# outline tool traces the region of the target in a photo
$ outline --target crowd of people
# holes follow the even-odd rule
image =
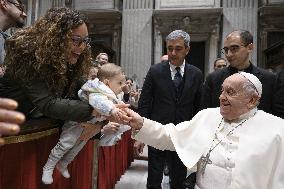
[[[190,52],[190,35],[183,30],[175,30],[166,37],[167,55],[163,56],[160,63],[151,66],[146,76],[141,93],[135,85],[133,79],[126,77],[121,67],[109,62],[109,56],[105,53],[101,53],[93,60],[90,43],[87,18],[77,11],[66,8],[52,8],[32,25],[18,30],[10,36],[3,32],[13,26],[21,27],[26,16],[20,1],[0,0],[0,36],[1,67],[6,71],[0,79],[0,135],[18,134],[20,125],[26,119],[31,119],[43,116],[64,122],[60,139],[53,149],[43,169],[42,180],[45,184],[53,183],[52,173],[56,167],[66,179],[70,177],[67,166],[84,146],[88,140],[97,134],[102,146],[115,145],[122,133],[132,128],[136,140],[133,151],[138,155],[143,151],[144,145],[148,144],[148,176],[146,188],[151,189],[161,189],[164,166],[168,165],[171,189],[202,188],[254,188],[284,188],[283,175],[284,157],[283,150],[284,128],[284,71],[274,74],[258,67],[249,60],[254,47],[253,38],[250,32],[243,30],[235,30],[226,36],[222,50],[225,58],[217,59],[214,63],[215,71],[207,75],[204,82],[202,71],[185,60],[186,55]],[[5,143],[1,137],[0,145]],[[192,170],[188,177],[188,169]]]

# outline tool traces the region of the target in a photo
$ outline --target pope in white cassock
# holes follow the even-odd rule
[[[240,72],[229,77],[225,80],[222,86],[222,93],[219,98],[220,100],[220,108],[211,108],[200,111],[191,121],[186,121],[176,125],[171,124],[163,125],[157,122],[141,117],[131,110],[127,110],[128,116],[132,118],[129,122],[130,126],[137,130],[135,139],[161,150],[175,150],[184,164],[190,169],[197,164],[197,176],[196,189],[284,189],[284,120],[256,108],[262,93],[262,85],[258,79],[254,75],[244,72]]]

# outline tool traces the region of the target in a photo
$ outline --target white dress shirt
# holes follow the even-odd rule
[[[178,66],[173,65],[169,62],[171,74],[172,80],[174,80],[174,77],[177,72],[176,67]],[[185,64],[185,60],[184,60],[182,65],[178,67],[180,67],[180,71],[182,78],[184,74]]]

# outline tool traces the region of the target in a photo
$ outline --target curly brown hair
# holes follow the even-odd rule
[[[53,8],[48,10],[46,14],[31,26],[17,32],[10,38],[6,42],[6,48],[7,52],[5,62],[7,66],[7,74],[20,83],[26,85],[31,81],[37,79],[41,79],[47,82],[49,89],[54,95],[58,90],[67,89],[67,94],[74,92],[76,86],[76,82],[88,73],[91,65],[91,49],[88,44],[80,56],[76,64],[73,65],[69,64],[70,50],[72,42],[71,39],[71,30],[83,24],[87,24],[87,19],[77,11],[66,8]]]

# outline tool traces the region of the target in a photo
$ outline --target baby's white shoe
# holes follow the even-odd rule
[[[43,168],[42,181],[44,184],[52,184],[53,182],[52,173],[53,175],[53,169],[45,170]]]
[[[59,172],[64,176],[62,177],[69,178],[70,178],[70,175],[68,171],[67,167],[66,167],[62,165],[61,165],[60,161],[56,166],[57,170],[59,170]]]

